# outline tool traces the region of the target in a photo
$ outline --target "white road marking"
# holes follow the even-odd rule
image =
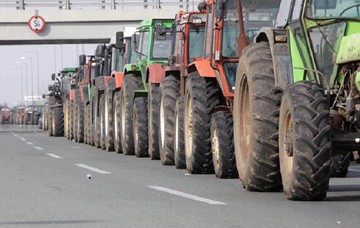
[[[43,148],[36,146],[34,146],[35,149],[40,150],[45,150]]]
[[[213,205],[226,205],[226,203],[221,202],[212,200],[205,198],[197,196],[182,192],[166,188],[158,186],[147,186],[147,187],[161,191],[171,194],[179,196],[193,200],[197,201],[202,202]]]
[[[91,171],[96,172],[102,174],[110,174],[110,172],[102,170],[99,169],[94,167],[88,166],[84,164],[75,164],[76,166],[87,169]]]
[[[26,141],[26,139],[25,138],[21,138],[20,137],[21,141]]]
[[[55,154],[49,153],[45,153],[49,156],[57,159],[61,159],[64,158],[60,156]]]
[[[33,145],[33,143],[31,142],[25,142],[29,145]]]

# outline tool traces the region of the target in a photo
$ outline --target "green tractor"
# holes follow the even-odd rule
[[[255,42],[244,50],[240,59],[235,86],[234,127],[235,150],[239,176],[245,188],[252,191],[277,191],[282,189],[289,200],[321,200],[325,198],[329,187],[330,176],[346,176],[350,159],[350,151],[359,151],[360,143],[360,45],[358,41],[360,36],[360,3],[354,0],[324,0],[284,1],[266,0],[264,1],[252,1],[247,4],[271,4],[280,7],[274,28],[262,28],[255,38]],[[242,5],[246,8],[246,0]]]
[[[142,21],[138,30],[133,37],[134,47],[137,57],[136,62],[125,65],[124,77],[120,96],[121,104],[121,111],[120,115],[121,127],[121,140],[122,150],[125,155],[135,155],[138,157],[145,157],[150,156],[151,159],[159,159],[158,125],[159,117],[159,105],[160,101],[159,88],[160,82],[164,75],[164,67],[168,62],[171,51],[172,35],[173,37],[172,29],[173,19],[151,19]]]
[[[49,136],[64,136],[64,134],[68,129],[69,115],[68,104],[67,106],[68,101],[74,95],[69,94],[68,90],[73,87],[74,83],[74,74],[78,68],[68,67],[63,69],[57,74],[59,75],[52,74],[51,78],[54,82],[53,85],[49,85],[49,89],[50,93],[48,99],[48,130]]]

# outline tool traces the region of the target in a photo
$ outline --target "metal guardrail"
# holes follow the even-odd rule
[[[19,10],[36,9],[55,9],[64,10],[87,9],[119,9],[123,10],[136,9],[174,9],[174,8],[186,10],[196,10],[198,3],[204,0],[0,0],[0,10],[4,10],[15,9]]]

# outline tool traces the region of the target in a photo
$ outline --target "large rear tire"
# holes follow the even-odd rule
[[[54,122],[53,129],[53,136],[57,136],[56,137],[60,136],[64,136],[64,117],[63,108],[62,106],[58,106],[53,108],[53,124]]]
[[[53,131],[53,108],[49,108],[48,115],[48,135],[50,136],[54,136]],[[21,122],[20,120],[19,122]]]
[[[74,128],[73,130],[74,122],[74,115],[73,113],[75,112],[74,107],[74,101],[69,101],[69,137],[68,135],[69,139],[69,140],[73,140],[74,138]]]
[[[88,119],[88,109],[86,105],[86,103],[84,103],[84,144],[88,144],[88,124],[89,126]]]
[[[105,110],[104,108],[105,116],[105,149],[108,151],[114,151],[114,136],[113,111],[113,98],[112,89],[107,89],[105,97]]]
[[[252,191],[279,191],[282,189],[279,163],[278,142],[278,120],[280,100],[280,95],[275,89],[275,80],[272,59],[269,44],[265,42],[251,44],[244,50],[239,62],[235,86],[234,109],[234,140],[236,161],[240,179],[245,189]]]
[[[152,161],[153,160],[159,160],[160,158],[159,147],[159,137],[158,133],[159,125],[159,111],[160,93],[159,84],[149,83],[148,85],[149,89],[148,94],[148,125],[149,149],[148,153]]]
[[[99,114],[100,108],[98,109],[96,102],[98,97],[96,96],[95,96],[93,101],[93,111],[92,111],[94,123],[92,129],[92,135],[93,139],[94,147],[99,148],[100,148],[101,126],[100,118]],[[99,101],[99,106],[100,104],[100,99]]]
[[[133,114],[133,118],[134,140],[134,145],[135,153],[136,157],[147,157],[149,156],[148,151],[148,141],[147,120],[147,98],[145,97],[137,97],[134,101]]]
[[[69,136],[69,130],[68,132],[69,125],[68,127],[69,123],[68,117],[69,113],[69,107],[68,102],[64,102],[63,106],[64,114],[64,136],[67,140]],[[50,120],[49,122],[48,120],[48,126],[52,125],[51,124]]]
[[[79,105],[78,103],[79,112],[78,110],[77,121],[77,140],[79,143],[83,143],[84,141],[85,124],[84,119],[85,113],[84,106],[83,102],[80,101]]]
[[[212,158],[210,135],[210,117],[214,109],[219,103],[219,90],[215,82],[211,80],[208,81],[204,78],[199,76],[197,72],[196,72],[189,75],[186,86],[185,97],[184,129],[185,143],[185,152],[187,169],[190,173],[199,174],[208,174],[214,172]]]
[[[139,88],[141,88],[141,82],[135,75],[129,74],[124,76],[123,85],[121,92],[121,120],[122,124],[121,135],[122,150],[125,155],[134,155],[135,153],[134,145],[133,118],[133,111],[134,91]]]
[[[321,200],[326,197],[329,184],[330,174],[331,142],[331,131],[329,114],[329,110],[326,97],[323,89],[312,82],[297,82],[287,87],[284,92],[282,99],[280,111],[279,138],[280,168],[281,166],[282,183],[284,188],[284,192],[288,199],[293,200]]]
[[[222,111],[218,111],[212,115],[211,120],[211,142],[212,158],[216,177],[221,178],[238,178],[238,172],[236,167],[236,163],[234,151],[233,134],[233,122],[232,115],[228,112]]]
[[[176,102],[175,109],[175,125],[174,146],[174,157],[175,167],[178,169],[185,169],[186,167],[185,153],[184,134],[184,96],[180,96],[182,97],[178,97]]]
[[[159,135],[160,149],[160,158],[163,165],[174,165],[174,144],[175,118],[174,120],[175,114],[175,108],[174,104],[176,104],[176,100],[179,95],[179,81],[177,77],[171,75],[162,79],[160,86],[160,109],[159,128],[159,132],[158,137]]]
[[[121,120],[121,91],[116,91],[114,95],[114,100],[113,102],[114,106],[113,113],[114,119],[113,123],[114,127],[113,126],[114,132],[114,148],[117,153],[122,153],[121,134],[121,125],[122,127]]]
[[[105,136],[106,132],[105,134],[106,127],[105,129],[105,120],[106,122],[105,115],[105,95],[103,94],[100,95],[99,106],[99,113],[100,133],[100,148],[104,150],[106,149],[105,142],[106,141]]]

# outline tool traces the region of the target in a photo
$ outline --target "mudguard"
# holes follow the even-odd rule
[[[195,60],[192,67],[195,67],[197,72],[198,72],[201,77],[211,77],[215,78],[216,76],[214,69],[211,66],[210,60],[206,59],[202,59],[198,60]]]
[[[279,36],[284,36],[288,33],[286,29],[278,28],[261,28],[258,34],[255,39],[256,44],[263,41],[269,42],[273,62],[275,78],[275,85],[283,89],[289,84],[293,82],[292,62],[291,59],[289,46],[289,42],[288,38],[284,43],[284,41],[280,42],[275,42],[275,34],[279,34]]]
[[[117,88],[121,88],[122,86],[124,75],[124,73],[122,72],[116,72],[114,73],[115,83],[115,87]]]
[[[159,63],[154,63],[147,66],[148,78],[147,82],[150,83],[160,83],[161,79],[165,76],[165,70],[163,64]]]

